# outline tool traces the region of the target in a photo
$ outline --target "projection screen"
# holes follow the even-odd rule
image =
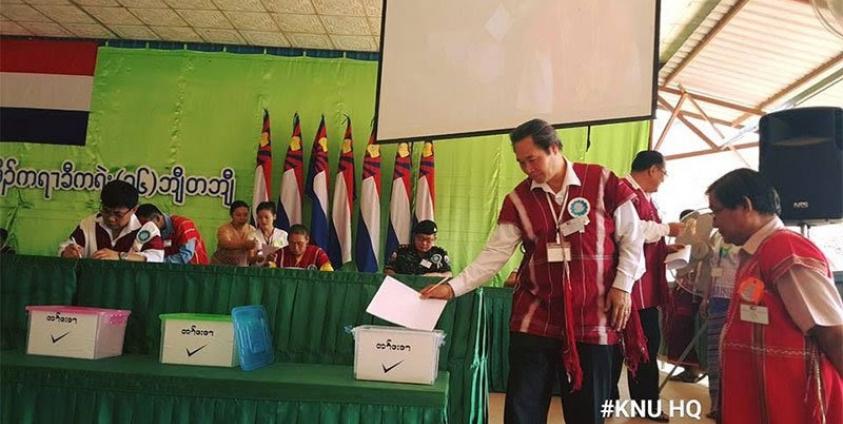
[[[655,86],[658,40],[658,0],[384,0],[376,112],[378,140],[383,143],[405,140],[438,139],[506,132],[526,120],[537,117],[561,127],[651,118],[655,110]]]

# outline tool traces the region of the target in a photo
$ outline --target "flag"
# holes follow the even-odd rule
[[[355,184],[352,127],[351,119],[349,116],[342,145],[333,196],[329,255],[334,268],[339,269],[344,264],[351,261],[352,239],[352,213],[355,196]]]
[[[427,220],[435,221],[434,216],[435,189],[434,166],[434,150],[432,141],[425,141],[423,148],[420,162],[418,180],[417,179],[414,207],[415,211],[414,216],[415,222]]]
[[[358,226],[355,258],[358,270],[362,272],[379,272],[378,255],[379,251],[381,222],[380,215],[381,166],[380,148],[375,142],[377,137],[373,128],[364,157],[362,180],[361,184],[360,215]]]
[[[28,142],[67,145],[85,145],[98,47],[96,41],[74,41],[2,39],[0,43],[0,103],[0,140],[7,142]]]
[[[271,145],[270,120],[268,111],[264,109],[262,129],[257,152],[255,177],[252,202],[252,214],[253,222],[257,222],[257,207],[259,203],[270,200],[271,190],[272,152]]]
[[[385,256],[389,257],[399,245],[409,244],[411,228],[410,192],[411,172],[411,159],[409,143],[403,142],[398,145],[395,160],[392,191],[390,202],[390,217],[386,245]]]
[[[310,162],[307,184],[307,192],[312,201],[311,214],[311,242],[325,250],[328,250],[329,231],[328,214],[328,195],[329,177],[328,172],[327,135],[324,115],[323,115],[314,140]]]
[[[284,164],[284,169],[282,174],[276,221],[275,226],[289,232],[291,225],[302,224],[302,214],[301,210],[303,186],[303,154],[300,122],[299,115],[295,113],[294,117],[292,134]]]

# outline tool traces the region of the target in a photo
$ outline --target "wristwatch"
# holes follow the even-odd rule
[[[123,261],[126,260],[127,260],[129,253],[127,252],[119,252],[118,254],[119,260]]]

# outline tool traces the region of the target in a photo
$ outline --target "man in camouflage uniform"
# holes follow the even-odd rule
[[[390,275],[399,274],[441,276],[451,276],[450,260],[446,251],[439,246],[435,246],[437,227],[432,220],[424,220],[416,224],[413,229],[413,245],[400,245],[391,256],[384,269],[384,273]]]

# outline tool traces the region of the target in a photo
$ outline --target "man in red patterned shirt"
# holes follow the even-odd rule
[[[201,236],[193,221],[186,217],[177,215],[169,215],[162,212],[153,204],[143,204],[138,207],[136,215],[141,223],[153,222],[159,229],[165,244],[165,253],[164,262],[171,263],[201,265],[208,265],[209,261],[205,245]]]
[[[631,314],[630,293],[634,283],[643,273],[642,238],[635,209],[631,201],[636,195],[610,171],[598,165],[573,163],[563,156],[561,142],[552,126],[536,118],[519,126],[510,135],[516,157],[527,178],[505,197],[496,229],[476,260],[449,283],[425,288],[421,295],[431,298],[449,299],[466,293],[488,281],[507,261],[520,243],[525,249],[514,294],[510,327],[510,369],[505,410],[505,423],[531,423],[546,422],[553,383],[558,379],[561,384],[564,420],[571,423],[603,423],[600,406],[611,395],[614,352],[623,339],[628,361],[633,369],[646,355],[646,347],[637,314]]]
[[[834,284],[828,261],[818,247],[801,235],[785,228],[779,216],[780,200],[775,190],[758,172],[748,169],[737,169],[726,174],[714,182],[706,191],[716,226],[725,241],[740,246],[740,265],[735,277],[735,286],[721,338],[721,416],[723,424],[752,423],[843,423],[843,304]]]
[[[276,265],[280,268],[296,268],[312,270],[329,271],[334,270],[327,254],[324,250],[317,246],[310,243],[310,234],[307,227],[301,224],[297,224],[290,227],[288,238],[288,245],[282,249],[276,257]]]
[[[668,304],[670,297],[666,275],[665,258],[668,252],[668,247],[664,240],[666,236],[677,236],[684,226],[680,223],[662,223],[657,209],[650,195],[656,192],[667,176],[666,165],[663,155],[657,151],[647,150],[638,153],[632,162],[630,174],[621,181],[636,193],[633,202],[639,218],[644,241],[644,255],[646,272],[635,285],[632,294],[633,310],[637,311],[647,340],[649,361],[641,363],[635,376],[629,375],[627,380],[631,399],[638,401],[646,400],[659,401],[659,371],[657,361],[657,354],[661,339],[661,329],[659,323],[659,307]],[[615,365],[615,385],[619,380],[622,369],[622,361],[618,360]],[[668,416],[663,412],[661,416],[648,417],[654,421],[668,422]],[[613,396],[618,397],[616,388]]]

